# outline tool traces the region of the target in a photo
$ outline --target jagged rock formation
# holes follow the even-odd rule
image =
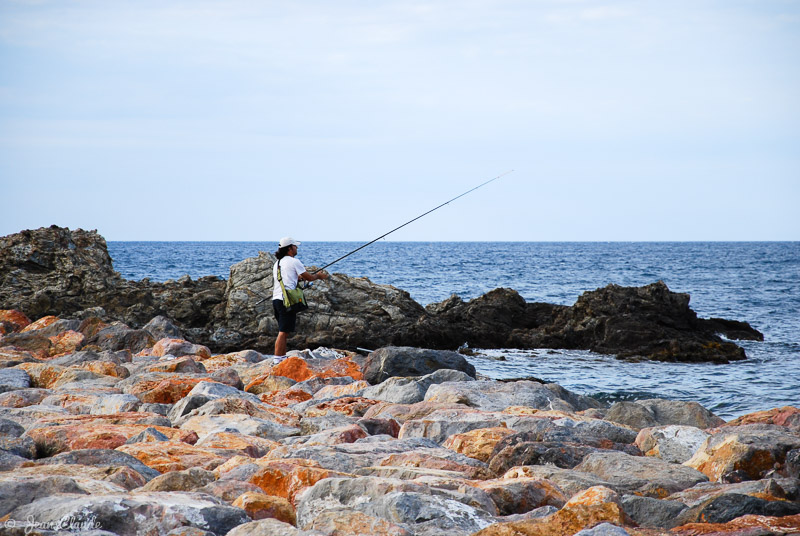
[[[401,289],[335,273],[329,280],[317,282],[307,293],[312,308],[302,316],[291,345],[298,347],[376,348],[388,345],[454,349],[467,341],[472,347],[497,348],[503,347],[588,349],[620,356],[675,361],[728,361],[746,358],[743,349],[718,337],[719,332],[730,338],[763,339],[761,334],[744,322],[716,319],[699,319],[689,307],[689,295],[671,292],[663,282],[632,288],[613,285],[583,294],[572,307],[527,302],[512,289],[496,289],[466,303],[456,296],[424,308]],[[133,328],[140,328],[156,316],[167,316],[190,339],[220,352],[248,347],[269,352],[277,332],[271,304],[273,255],[263,252],[232,266],[228,282],[209,276],[194,281],[187,276],[171,282],[127,281],[114,271],[104,239],[96,232],[52,227],[14,234],[0,239],[0,309],[17,309],[34,319],[49,315],[80,319],[94,317],[122,322]]]

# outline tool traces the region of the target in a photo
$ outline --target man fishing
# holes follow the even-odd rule
[[[298,252],[298,246],[302,243],[290,237],[284,237],[279,242],[279,248],[275,255],[278,259],[273,268],[273,308],[279,327],[279,332],[275,344],[273,364],[277,364],[285,359],[288,335],[296,330],[296,319],[297,313],[287,310],[284,301],[283,289],[279,280],[280,278],[288,291],[296,288],[300,280],[309,282],[330,277],[328,273],[320,270],[312,274],[308,273],[301,261],[295,258]]]

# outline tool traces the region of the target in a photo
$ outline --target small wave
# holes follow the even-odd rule
[[[597,400],[608,404],[612,404],[616,402],[628,401],[645,400],[650,399],[663,398],[663,394],[647,391],[617,390],[619,391],[605,392],[598,392],[587,395]]]

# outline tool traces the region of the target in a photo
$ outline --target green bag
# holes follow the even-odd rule
[[[278,263],[277,268],[278,282],[280,283],[283,295],[284,306],[291,313],[298,313],[306,310],[309,308],[304,295],[303,289],[299,288],[291,289],[286,289],[282,279],[280,264],[280,261],[275,261]]]

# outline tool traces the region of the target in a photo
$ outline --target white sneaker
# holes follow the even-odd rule
[[[286,357],[284,356],[274,356],[273,359],[272,363],[273,365],[277,365],[281,363],[282,361],[286,359]]]

